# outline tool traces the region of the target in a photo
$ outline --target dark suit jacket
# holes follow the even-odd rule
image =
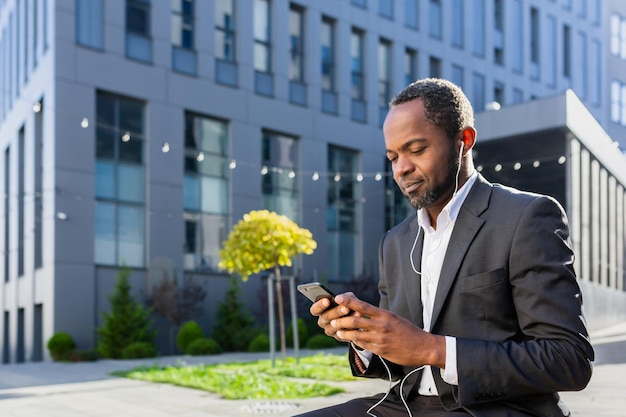
[[[569,233],[566,216],[561,206],[552,198],[491,184],[479,175],[460,210],[445,257],[434,303],[431,333],[457,337],[457,365],[459,380],[458,387],[443,382],[438,368],[432,368],[440,398],[447,409],[463,409],[475,416],[563,416],[557,391],[582,390],[590,380],[594,355],[582,313],[582,295],[572,266],[574,256],[569,243]],[[411,268],[409,254],[418,230],[416,213],[385,234],[381,242],[379,255],[381,307],[393,311],[422,327],[420,278]],[[365,375],[360,375],[353,363],[352,370],[358,376],[388,378],[379,357],[375,357]],[[415,267],[420,270],[422,232],[414,254]],[[390,363],[394,379],[400,379],[408,370]],[[406,383],[414,387],[408,395],[409,401],[415,397],[420,374]]]

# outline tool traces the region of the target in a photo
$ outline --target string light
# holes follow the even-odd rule
[[[300,174],[304,177],[308,177],[313,181],[318,181],[323,177],[331,178],[336,182],[346,179],[348,180],[352,179],[358,182],[362,182],[368,178],[372,178],[376,181],[380,181],[385,177],[390,177],[393,175],[389,172],[330,172],[295,170],[293,169],[285,170],[279,167],[269,167],[265,165],[261,167],[257,164],[248,163],[232,159],[227,165],[232,171],[240,166],[256,167],[260,171],[261,175],[267,175],[270,171],[281,175],[286,172],[289,178],[294,178]],[[556,162],[561,165],[565,163],[567,159],[565,156],[553,157],[525,161],[505,162],[499,162],[494,165],[482,163],[476,166],[477,172],[482,172],[488,168],[484,165],[491,165],[496,172],[504,170],[510,167],[514,170],[518,171],[527,166],[537,168],[544,162]],[[55,112],[57,115],[73,119],[74,115],[53,107],[47,106],[45,110]],[[36,113],[43,111],[43,104],[41,100],[32,100],[32,111]],[[81,128],[88,128],[91,124],[89,117],[82,117],[80,121]],[[172,145],[166,141],[162,143],[161,150],[164,153],[169,153],[172,149]],[[196,158],[199,163],[205,160],[205,153],[202,151],[198,151]],[[121,137],[122,141],[127,142],[131,140],[131,133],[127,131]],[[619,142],[615,141],[611,145],[619,148]],[[214,155],[214,157],[228,159],[224,156]],[[106,128],[115,129],[113,126],[103,126]],[[20,99],[27,99],[24,95]],[[101,127],[96,122],[97,127]],[[476,149],[474,155],[477,156]]]

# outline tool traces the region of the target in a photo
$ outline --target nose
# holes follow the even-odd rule
[[[397,179],[402,177],[407,174],[411,172],[415,169],[414,165],[410,162],[410,158],[402,155],[398,155],[393,168],[394,177]]]

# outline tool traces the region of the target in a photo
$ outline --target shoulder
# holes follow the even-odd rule
[[[551,206],[563,211],[562,205],[553,197],[548,195],[524,190],[496,183],[491,183],[480,176],[475,185],[476,189],[484,188],[489,190],[489,205],[502,206],[520,209],[524,210],[530,206],[541,205]]]

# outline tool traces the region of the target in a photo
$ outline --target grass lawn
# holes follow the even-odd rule
[[[332,395],[345,391],[340,388],[320,381],[348,381],[356,379],[351,375],[345,354],[341,355],[320,354],[299,359],[299,363],[293,358],[288,358],[284,361],[277,359],[273,368],[270,359],[244,363],[234,363],[210,365],[154,367],[142,367],[126,371],[113,372],[113,375],[146,381],[168,383],[184,387],[199,389],[215,393],[226,399],[299,399]]]

